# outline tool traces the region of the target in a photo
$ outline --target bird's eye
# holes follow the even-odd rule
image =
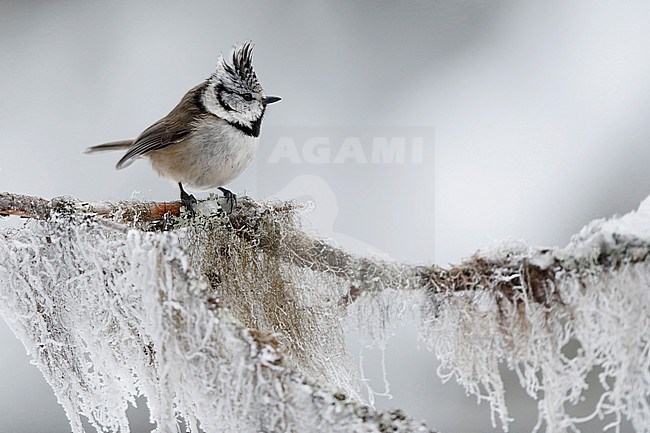
[[[250,93],[246,93],[242,95],[243,99],[247,101],[251,101],[253,98],[251,94]]]

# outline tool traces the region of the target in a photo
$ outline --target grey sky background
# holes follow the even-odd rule
[[[177,200],[176,186],[158,177],[144,161],[118,172],[113,169],[119,153],[89,157],[80,153],[88,145],[132,137],[167,113],[187,90],[211,74],[218,56],[239,41],[253,39],[256,72],[267,93],[283,97],[283,102],[270,106],[262,128],[261,152],[253,166],[229,188],[259,198],[275,197],[314,201],[314,211],[307,215],[314,230],[355,251],[368,251],[415,263],[451,264],[501,239],[520,238],[534,245],[561,246],[589,220],[631,211],[650,193],[650,25],[650,5],[645,1],[407,1],[363,1],[349,2],[246,1],[234,2],[0,2],[0,190],[48,197],[71,195],[89,201],[131,198]],[[490,432],[488,406],[478,405],[454,383],[443,384],[436,378],[434,355],[419,349],[413,325],[398,329],[387,352],[388,377],[394,399],[377,398],[379,407],[400,407],[442,432]],[[62,409],[5,324],[0,325],[0,432],[69,432]],[[422,158],[417,162],[360,163],[352,157],[336,163],[333,157],[316,164],[270,158],[281,137],[293,137],[299,153],[306,138],[329,136],[331,153],[338,153],[346,136],[358,137],[364,151],[370,152],[372,137],[403,137],[408,151],[414,137],[423,137]],[[527,402],[516,384],[512,387],[513,431],[531,431],[536,415],[535,403]],[[367,371],[377,388],[382,388],[378,354],[366,355]]]

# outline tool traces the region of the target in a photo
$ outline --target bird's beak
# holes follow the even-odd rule
[[[281,99],[280,97],[272,96],[266,96],[263,100],[263,104],[266,105],[274,103],[280,101]]]

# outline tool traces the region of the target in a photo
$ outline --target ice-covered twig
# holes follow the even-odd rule
[[[125,202],[118,205],[80,203],[71,199],[44,200],[0,194],[0,212],[44,219],[0,240],[0,280],[5,298],[3,316],[20,323],[12,328],[33,353],[47,354],[40,362],[46,377],[64,377],[65,383],[52,383],[61,401],[73,402],[69,413],[90,413],[98,424],[119,412],[98,404],[95,396],[106,392],[107,374],[129,365],[120,375],[119,387],[132,382],[138,384],[119,395],[121,404],[139,393],[149,396],[181,392],[173,388],[182,382],[195,389],[222,389],[212,383],[171,374],[170,365],[188,373],[188,359],[208,363],[194,371],[199,378],[220,367],[224,348],[211,345],[205,318],[190,316],[195,329],[175,335],[183,314],[195,314],[204,302],[221,311],[224,306],[242,327],[271,336],[283,353],[283,362],[290,371],[343,390],[353,400],[358,401],[358,380],[345,352],[341,328],[353,322],[375,341],[385,344],[387,329],[408,311],[420,311],[422,336],[443,363],[438,373],[445,379],[455,377],[468,391],[487,401],[506,429],[509,421],[500,369],[504,365],[516,373],[525,392],[539,401],[539,426],[551,431],[577,431],[576,424],[591,418],[611,418],[614,428],[626,416],[639,432],[650,433],[650,253],[650,200],[646,200],[636,212],[587,225],[566,248],[538,249],[512,242],[479,252],[459,265],[446,269],[435,266],[417,266],[352,255],[302,231],[290,203],[262,204],[241,197],[238,211],[224,215],[212,199],[198,204],[196,218],[167,218],[150,209],[165,209],[155,204]],[[168,413],[214,423],[227,431],[223,421],[235,403],[219,393],[226,406],[194,407],[203,400],[184,387],[188,400],[173,396],[163,402],[170,408],[153,416],[162,425],[169,425]],[[570,409],[584,398],[588,375],[599,370],[600,397],[588,416],[573,416]],[[118,293],[119,316],[106,316],[106,332],[86,332],[95,322],[84,323],[91,305],[92,319],[103,316]],[[133,297],[135,288],[167,297],[151,304]],[[143,332],[135,324],[163,316],[170,307],[175,313]],[[74,316],[67,305],[98,293],[108,298],[83,300],[84,308]],[[195,277],[175,276],[171,263],[185,263]],[[147,348],[142,361],[126,356],[134,347]],[[39,321],[40,305],[52,306],[56,312]],[[123,238],[127,233],[158,246],[152,247]],[[188,299],[180,296],[188,287],[204,287]],[[69,373],[79,376],[80,386],[71,391]],[[125,323],[121,313],[145,312]],[[61,282],[76,295],[62,299]],[[81,333],[80,341],[67,341],[70,330]],[[149,362],[156,366],[156,372],[135,369]],[[123,364],[112,365],[101,367],[113,357]],[[93,360],[91,371],[83,370],[88,358]],[[179,255],[172,261],[160,257],[171,253]],[[238,372],[251,370],[247,360]],[[293,402],[283,410],[295,410]],[[167,245],[168,236],[178,241]],[[100,224],[110,219],[115,225]],[[135,329],[139,338],[130,339]],[[216,401],[209,393],[205,400]]]
[[[509,418],[505,403],[506,394],[500,370],[504,365],[517,374],[521,385],[530,396],[538,400],[539,421],[534,431],[545,428],[547,432],[578,431],[577,424],[594,419],[604,419],[614,431],[619,432],[622,417],[630,420],[636,432],[650,433],[650,230],[650,197],[636,210],[621,217],[593,221],[575,235],[567,247],[550,249],[531,248],[522,243],[508,242],[478,253],[462,264],[448,270],[439,270],[432,275],[428,302],[423,313],[422,335],[442,362],[438,373],[444,379],[455,378],[470,392],[489,402],[495,416],[507,427]],[[589,406],[589,415],[576,416],[575,405]],[[595,404],[585,405],[584,400],[598,396]],[[590,374],[598,378],[590,382]]]
[[[83,432],[81,420],[84,415],[98,431],[129,432],[126,405],[140,395],[146,396],[157,433],[177,432],[179,416],[192,432],[432,432],[400,411],[375,411],[334,385],[318,381],[304,373],[296,359],[287,356],[282,335],[244,325],[236,311],[222,307],[229,302],[244,303],[245,293],[234,299],[195,270],[201,263],[186,252],[190,245],[183,229],[172,232],[148,232],[137,229],[126,231],[114,224],[101,224],[104,218],[83,213],[53,213],[46,220],[29,222],[21,230],[10,230],[0,236],[0,313],[24,345],[64,406],[74,432]],[[328,349],[328,333],[338,334],[330,318],[317,318],[303,327],[305,347],[309,348],[308,326],[330,325],[330,329],[321,329],[318,344],[311,353],[319,370],[343,370],[336,376],[344,378],[350,369],[335,352],[328,352],[326,362],[318,351]],[[292,312],[290,293],[284,291],[283,320],[296,320],[285,315]],[[228,255],[244,254],[232,243]],[[247,285],[246,291],[263,290],[264,286]],[[264,310],[255,310],[255,316],[264,317]],[[208,224],[207,217],[192,222]],[[274,297],[283,289],[275,288]]]
[[[100,202],[92,203],[82,202],[72,197],[60,197],[49,200],[38,197],[4,192],[0,194],[0,215],[15,215],[23,218],[42,219],[48,219],[52,214],[85,212],[91,213],[125,222],[158,222],[166,215],[179,215],[181,206],[181,202],[157,202],[123,201],[116,204],[108,202]]]
[[[253,242],[256,247],[294,265],[318,271],[326,271],[349,280],[353,288],[351,298],[355,298],[362,290],[382,287],[405,288],[420,288],[426,281],[430,274],[414,267],[355,256],[320,239],[281,224],[274,224],[274,220],[292,212],[295,206],[290,203],[260,204],[247,197],[240,197],[238,201],[238,209],[233,213],[227,215],[234,233]],[[165,217],[179,216],[181,207],[180,202],[159,202],[123,201],[116,204],[105,202],[82,202],[72,197],[60,197],[50,200],[30,196],[7,193],[0,193],[0,215],[17,215],[25,218],[46,219],[53,214],[72,214],[83,213],[94,214],[120,222],[137,224],[141,229],[143,224],[159,229],[172,228],[164,222]],[[215,208],[216,200],[207,200],[199,203],[196,208],[209,211]],[[280,240],[285,248],[277,248]]]
[[[397,289],[426,289],[434,293],[484,290],[497,290],[507,297],[513,297],[513,287],[526,286],[533,301],[548,305],[556,294],[554,290],[556,274],[564,271],[577,272],[599,271],[616,268],[622,264],[645,262],[650,252],[650,242],[634,236],[614,237],[608,242],[591,242],[589,257],[575,257],[559,249],[527,249],[525,255],[521,253],[490,257],[477,254],[459,265],[447,269],[434,265],[416,266],[356,256],[305,233],[273,223],[274,214],[287,214],[295,208],[290,202],[267,205],[258,203],[248,197],[242,197],[237,212],[227,215],[237,235],[253,241],[256,247],[292,264],[318,271],[325,271],[348,280],[351,286],[351,300],[356,299],[362,291],[386,287]],[[0,192],[0,215],[16,215],[27,218],[46,219],[52,214],[85,212],[127,223],[153,223],[156,228],[166,216],[178,216],[182,205],[178,202],[161,202],[123,201],[116,204],[105,202],[88,203],[69,197],[62,197],[49,200],[37,197]],[[215,205],[204,200],[203,205],[208,208]],[[287,248],[278,248],[280,241]]]

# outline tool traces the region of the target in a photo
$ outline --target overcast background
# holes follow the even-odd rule
[[[633,210],[650,192],[650,5],[646,0],[618,2],[549,0],[533,2],[503,1],[367,1],[270,1],[208,2],[0,2],[0,190],[46,197],[70,195],[89,201],[140,198],[173,201],[179,195],[174,184],[158,178],[144,161],[121,172],[113,170],[119,154],[84,156],[80,152],[89,145],[133,136],[167,113],[187,90],[211,74],[219,53],[246,39],[255,41],[254,65],[267,94],[282,96],[282,102],[269,107],[263,126],[260,153],[254,165],[229,187],[257,198],[292,197],[316,203],[310,218],[312,227],[347,248],[378,253],[414,263],[451,264],[502,238],[521,238],[534,245],[561,246],[589,220]],[[488,405],[477,405],[456,383],[440,384],[433,355],[418,348],[414,326],[399,329],[387,352],[388,377],[394,399],[378,398],[379,407],[400,407],[442,432],[490,432]],[[62,410],[20,344],[2,322],[0,336],[0,433],[70,431]],[[516,420],[511,431],[530,431],[536,420],[536,406],[513,384],[509,398]],[[372,162],[372,139],[393,140],[406,156]],[[329,153],[314,161],[304,154],[304,142],[313,137],[326,137]],[[381,390],[376,353],[367,356],[367,371]],[[141,431],[147,413],[134,416],[135,431]]]

